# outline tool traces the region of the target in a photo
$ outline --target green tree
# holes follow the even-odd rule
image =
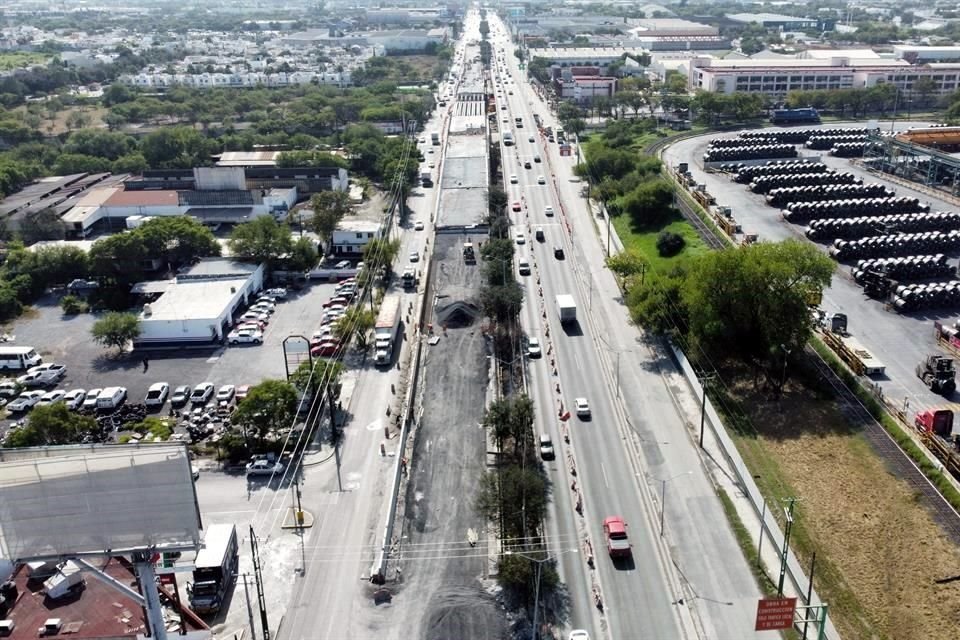
[[[293,247],[293,240],[289,227],[277,222],[272,216],[261,216],[249,222],[236,226],[231,233],[228,243],[232,254],[242,259],[273,264],[282,256],[289,254]]]
[[[161,259],[170,264],[177,266],[188,263],[198,258],[220,256],[221,246],[210,229],[198,221],[188,216],[162,216],[149,220],[133,231],[143,239],[148,253],[151,257]]]
[[[305,237],[301,237],[294,241],[288,257],[283,266],[291,271],[302,272],[306,271],[317,265],[319,257],[315,244],[310,238]]]
[[[114,346],[121,351],[133,340],[141,334],[141,327],[137,315],[132,313],[110,312],[95,322],[91,330],[91,334],[95,342],[106,347]]]
[[[348,162],[342,158],[330,153],[313,150],[294,150],[280,153],[276,160],[277,167],[331,167],[348,168]]]
[[[16,292],[7,282],[0,284],[0,321],[7,321],[17,317],[22,313],[23,308]]]
[[[359,305],[355,305],[348,308],[343,317],[337,321],[334,331],[340,339],[349,339],[348,331],[352,333],[356,340],[357,349],[365,352],[369,345],[370,330],[375,326],[376,316],[373,311],[368,308]]]
[[[522,468],[516,465],[509,465],[493,473],[483,473],[475,501],[475,508],[480,516],[499,524],[507,538],[524,537],[526,531],[535,531],[539,529],[548,503],[548,494],[544,476],[533,467]]]
[[[73,130],[80,129],[89,126],[91,120],[89,115],[80,110],[75,109],[70,112],[65,121],[67,128],[72,131]]]
[[[42,209],[44,210],[29,213],[20,221],[19,234],[26,243],[30,244],[46,240],[62,240],[65,236],[65,228],[58,214],[52,209]]]
[[[102,173],[110,171],[112,165],[110,160],[89,155],[73,153],[65,153],[59,156],[53,167],[53,172],[60,175],[66,175],[78,173]]]
[[[329,384],[337,387],[343,371],[343,364],[336,360],[320,358],[314,358],[313,362],[305,361],[290,375],[290,382],[298,389],[312,398]]]
[[[88,305],[80,297],[73,295],[64,295],[61,299],[59,304],[62,310],[64,315],[75,315],[86,312],[88,309]]]
[[[611,271],[622,279],[626,280],[645,271],[648,267],[647,260],[638,252],[631,250],[627,250],[612,256],[606,259],[606,264]]]
[[[482,288],[480,294],[480,305],[485,315],[499,324],[505,324],[518,316],[523,300],[523,290],[514,279],[501,286],[494,286],[488,285]]]
[[[238,405],[231,417],[231,422],[242,427],[248,434],[252,432],[261,443],[270,430],[291,426],[297,413],[298,397],[296,389],[292,384],[279,380],[266,380],[251,388],[248,394]]]
[[[372,274],[378,274],[382,272],[389,273],[392,264],[398,254],[400,248],[400,244],[399,240],[391,240],[384,238],[374,238],[367,243],[363,250],[363,258],[365,270]]]
[[[782,349],[800,350],[812,334],[813,322],[806,303],[812,294],[828,287],[836,264],[814,246],[795,240],[788,240],[780,243],[758,243],[744,247],[705,254],[697,260],[685,281],[682,294],[685,308],[698,310],[689,316],[690,336],[702,349],[719,357],[733,357],[761,370],[766,366],[782,363]],[[768,375],[768,381],[777,389],[780,385],[780,375]]]
[[[134,138],[125,134],[111,132],[95,129],[82,129],[71,133],[63,147],[63,153],[79,154],[112,161],[133,152],[136,148],[136,142]]]
[[[644,181],[629,193],[621,198],[618,205],[621,210],[630,215],[635,225],[639,227],[647,227],[657,225],[668,219],[672,213],[673,187],[661,177],[656,179]]]
[[[928,77],[922,77],[913,82],[912,91],[917,97],[918,107],[924,108],[932,105],[932,97],[937,93],[937,85],[935,81]]]
[[[24,428],[10,433],[5,444],[9,447],[17,448],[24,447],[72,444],[81,442],[85,435],[96,433],[98,429],[96,421],[93,417],[81,415],[68,409],[62,401],[48,405],[34,407],[31,411],[27,424]]]
[[[314,194],[310,201],[310,206],[314,213],[311,225],[319,237],[322,246],[327,247],[340,221],[348,214],[353,213],[348,192],[338,190],[331,190]]]

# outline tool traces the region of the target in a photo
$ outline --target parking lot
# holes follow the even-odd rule
[[[291,334],[309,336],[319,328],[323,302],[333,294],[335,284],[308,284],[303,289],[290,291],[286,300],[279,301],[264,332],[262,345],[242,345],[197,349],[180,349],[165,351],[141,351],[119,354],[112,348],[104,348],[92,340],[90,331],[97,318],[91,314],[64,317],[58,305],[59,296],[51,295],[40,300],[35,308],[6,329],[16,340],[10,345],[34,347],[43,357],[45,362],[56,362],[67,366],[66,376],[55,386],[43,390],[122,386],[128,389],[128,402],[142,403],[150,384],[167,381],[172,390],[179,385],[195,386],[202,382],[212,382],[215,386],[255,384],[267,378],[282,379],[286,376],[282,341]],[[1,424],[4,437],[12,422],[7,419]],[[168,403],[157,411],[164,414],[170,409]],[[30,414],[11,416],[18,420]]]

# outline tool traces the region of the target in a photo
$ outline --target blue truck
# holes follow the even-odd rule
[[[821,122],[820,117],[816,109],[809,107],[808,108],[788,109],[782,109],[774,110],[770,117],[770,122],[774,124],[817,124]]]

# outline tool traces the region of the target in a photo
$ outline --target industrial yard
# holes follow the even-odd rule
[[[941,418],[955,408],[955,358],[960,352],[954,321],[960,308],[960,284],[956,275],[960,248],[960,214],[949,190],[889,176],[871,145],[888,145],[894,134],[867,130],[863,126],[775,128],[683,140],[664,151],[665,165],[733,245],[806,237],[839,263],[830,288],[808,300],[819,321],[819,338],[869,388],[874,388],[918,444],[943,462],[942,468],[960,478],[960,454]],[[938,505],[877,448],[877,434],[851,417],[849,400],[834,403],[832,388],[812,371],[796,371],[783,401],[772,402],[749,385],[749,376],[733,376],[732,397],[749,416],[749,425],[741,429],[736,443],[770,502],[801,496],[795,542],[806,563],[816,549],[818,584],[844,637],[933,638],[955,624],[956,591],[936,582],[956,576],[955,523],[945,528],[941,514],[951,509],[940,501]],[[811,387],[830,392],[810,397]]]

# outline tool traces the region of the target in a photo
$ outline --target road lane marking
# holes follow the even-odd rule
[[[609,484],[605,468],[605,464],[604,466],[602,462],[601,465],[601,470],[604,482],[605,487],[609,489]]]

